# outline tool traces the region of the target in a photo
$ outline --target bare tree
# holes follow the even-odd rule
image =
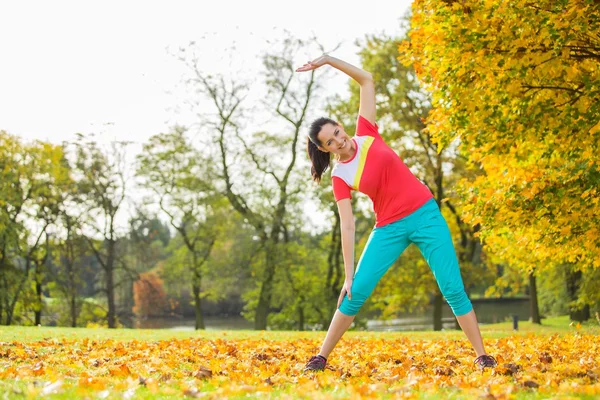
[[[177,127],[170,133],[153,136],[138,158],[139,164],[136,174],[144,179],[144,185],[158,196],[158,203],[161,209],[168,217],[170,223],[181,236],[189,254],[192,274],[192,288],[195,305],[196,329],[205,329],[201,303],[203,269],[210,256],[213,247],[223,227],[225,218],[219,215],[223,198],[217,194],[211,182],[213,169],[211,162],[194,149],[186,138],[184,129]]]
[[[92,232],[85,236],[90,248],[94,253],[104,272],[104,286],[102,290],[106,293],[108,307],[107,320],[109,328],[115,328],[117,324],[117,316],[115,300],[115,284],[114,280],[117,263],[117,254],[118,238],[116,220],[118,213],[124,203],[126,191],[125,160],[127,142],[112,142],[110,148],[110,153],[102,150],[94,140],[86,141],[84,137],[80,135],[78,140],[75,144],[77,156],[76,167],[79,177],[78,182],[82,205],[85,211],[81,214],[86,216],[85,224]]]
[[[264,251],[263,267],[259,274],[259,292],[255,315],[255,329],[266,329],[272,299],[274,282],[278,268],[278,244],[282,242],[289,203],[297,198],[301,189],[301,184],[296,175],[300,147],[305,144],[301,140],[301,130],[306,121],[308,108],[314,99],[316,88],[314,71],[302,77],[295,73],[294,55],[306,48],[308,43],[288,37],[281,41],[281,49],[263,57],[268,95],[265,103],[269,106],[275,118],[269,122],[272,126],[265,126],[263,132],[259,132],[249,138],[242,135],[242,103],[249,90],[247,85],[227,80],[221,76],[212,76],[204,72],[197,58],[182,57],[183,61],[187,63],[194,75],[189,83],[209,101],[216,113],[207,117],[214,136],[220,167],[220,188],[233,208],[253,227]]]

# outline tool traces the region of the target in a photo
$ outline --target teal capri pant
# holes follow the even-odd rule
[[[466,314],[472,310],[472,305],[466,294],[450,232],[447,224],[441,213],[435,200],[431,199],[413,213],[395,222],[373,229],[358,264],[351,290],[352,298],[351,302],[346,295],[338,309],[344,314],[350,316],[356,315],[366,300],[370,296],[378,282],[408,246],[412,243],[416,244],[425,258],[433,273],[443,296],[445,297],[453,312],[457,317]]]

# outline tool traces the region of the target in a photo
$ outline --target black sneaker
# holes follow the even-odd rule
[[[494,368],[497,364],[497,362],[495,358],[491,356],[487,355],[481,355],[474,360],[474,362],[482,371],[486,368]]]
[[[325,369],[326,363],[327,360],[323,357],[319,355],[310,358],[304,369],[304,372],[311,371],[321,371]]]

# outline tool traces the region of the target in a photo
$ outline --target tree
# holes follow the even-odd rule
[[[117,328],[117,316],[115,298],[115,271],[117,267],[118,241],[116,218],[125,200],[126,187],[125,166],[126,142],[113,142],[110,146],[110,151],[102,149],[93,139],[87,140],[84,136],[80,135],[75,143],[77,180],[79,187],[81,206],[86,219],[84,223],[92,232],[86,238],[91,249],[97,258],[102,268],[104,275],[104,285],[102,289],[106,295],[108,308],[107,321],[109,328]]]
[[[41,246],[48,240],[48,227],[53,224],[56,218],[56,211],[64,181],[68,179],[69,170],[65,160],[62,147],[39,141],[31,143],[24,143],[18,138],[0,130],[0,309],[0,321],[4,315],[3,323],[10,325],[13,320],[15,307],[22,292],[26,289],[32,267],[35,266],[34,282],[38,300],[34,307],[36,324],[40,322],[43,271],[48,247]]]
[[[591,0],[529,2],[525,1],[507,2],[442,1],[419,0],[414,2],[410,40],[400,45],[400,54],[405,63],[414,65],[420,80],[433,95],[433,109],[426,121],[428,131],[442,147],[458,138],[473,167],[484,172],[463,181],[460,192],[466,219],[470,224],[480,226],[487,248],[507,261],[536,258],[534,263],[516,265],[526,274],[543,272],[562,264],[571,266],[572,273],[593,274],[600,266],[600,234],[599,230],[600,174],[597,156],[600,140],[600,37],[599,3]],[[590,304],[599,299],[598,293],[580,293]]]
[[[145,317],[150,316],[160,316],[167,310],[168,306],[167,297],[163,285],[162,279],[153,271],[149,271],[139,275],[139,279],[134,282],[133,288],[135,303],[133,310],[133,312],[137,315]]]
[[[196,150],[186,138],[184,129],[177,127],[170,134],[154,135],[144,147],[143,153],[138,156],[139,166],[136,174],[144,179],[144,186],[157,194],[159,207],[168,217],[170,223],[181,237],[187,250],[193,275],[191,280],[195,306],[196,320],[196,329],[204,329],[201,301],[202,295],[202,277],[213,247],[223,229],[225,220],[222,211],[224,198],[217,193],[211,182],[214,175],[211,160]]]
[[[54,263],[58,265],[54,274],[54,278],[57,289],[63,295],[67,302],[68,306],[71,327],[77,327],[78,316],[82,306],[82,293],[83,273],[85,266],[83,262],[83,258],[89,250],[88,243],[81,234],[81,220],[76,216],[70,215],[66,208],[62,210],[60,215],[61,223],[65,236],[61,238],[57,238],[53,246],[56,250]]]
[[[43,288],[46,280],[50,279],[48,267],[51,262],[51,234],[50,229],[58,230],[60,217],[66,201],[73,186],[73,182],[71,174],[71,168],[65,155],[63,147],[45,144],[43,153],[39,161],[45,165],[45,171],[38,174],[38,178],[42,179],[43,183],[40,189],[40,195],[36,200],[37,213],[34,218],[44,226],[45,246],[38,246],[32,254],[32,262],[35,267],[34,279],[37,302],[34,309],[35,317],[34,325],[41,325],[41,319],[43,304]]]
[[[133,285],[139,278],[140,274],[154,269],[168,257],[166,248],[171,238],[171,233],[169,229],[169,224],[161,220],[141,204],[135,204],[135,210],[129,218],[127,235],[120,238],[118,261],[121,267],[116,276],[120,283],[116,295],[121,310],[131,310],[134,306]]]
[[[285,220],[290,203],[298,202],[301,188],[297,174],[299,147],[306,145],[300,138],[300,132],[306,121],[308,108],[313,100],[316,88],[314,73],[301,76],[295,74],[294,56],[306,49],[307,43],[288,37],[281,41],[281,50],[275,50],[263,57],[269,106],[275,116],[275,121],[269,121],[273,129],[255,133],[251,138],[242,136],[242,102],[248,91],[248,86],[235,82],[227,82],[223,76],[212,76],[203,72],[200,62],[195,56],[182,56],[182,60],[186,62],[193,74],[190,84],[210,101],[217,115],[207,116],[207,123],[214,137],[220,170],[219,188],[224,194],[233,208],[254,228],[262,247],[264,260],[257,275],[259,288],[254,313],[255,329],[266,329],[273,298],[273,290],[282,255],[277,250],[286,232]]]

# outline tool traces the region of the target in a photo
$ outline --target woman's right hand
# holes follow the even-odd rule
[[[346,279],[342,288],[341,291],[340,295],[338,299],[337,308],[339,308],[342,302],[344,297],[347,293],[348,299],[351,300],[351,292],[353,280],[351,279]]]
[[[297,69],[296,72],[304,72],[313,70],[318,68],[328,63],[329,57],[328,55],[324,55],[320,57],[319,57],[312,61],[310,61],[305,64]]]

